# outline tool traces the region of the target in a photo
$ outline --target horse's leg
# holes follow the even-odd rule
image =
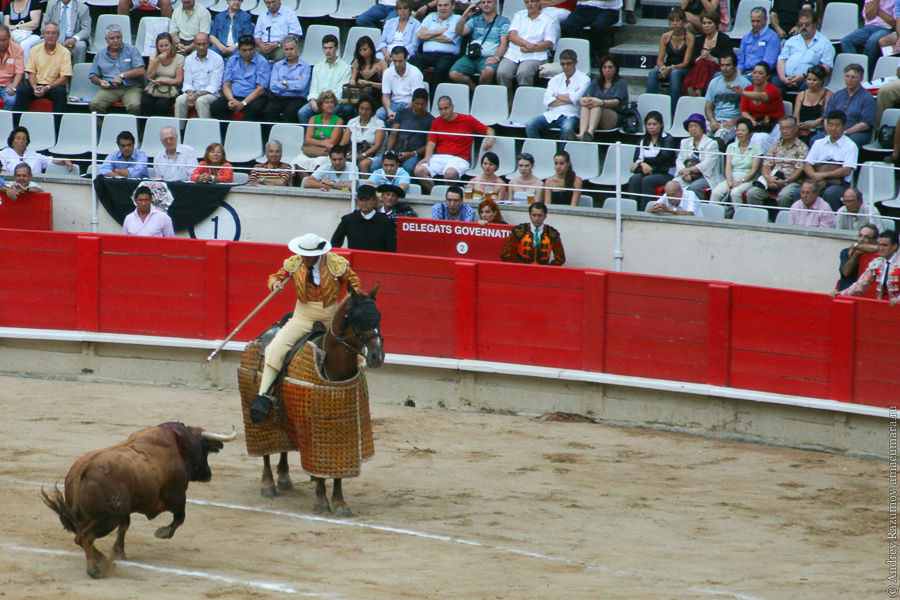
[[[331,508],[328,502],[326,492],[325,479],[318,477],[312,477],[316,484],[316,503],[314,504],[313,511],[316,514],[331,513]]]
[[[264,463],[260,491],[261,495],[265,497],[274,497],[276,494],[276,489],[270,464],[270,456],[266,454],[263,458]]]
[[[294,486],[293,485],[290,476],[288,463],[287,452],[282,452],[277,467],[277,488],[280,490],[292,490]]]
[[[342,491],[342,480],[336,477],[333,481],[333,489],[331,502],[335,515],[343,517],[347,517],[352,516],[352,512],[347,505],[343,498]]]

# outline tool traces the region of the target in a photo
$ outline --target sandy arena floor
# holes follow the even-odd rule
[[[151,523],[137,514],[125,540],[128,557],[107,580],[89,580],[83,554],[38,497],[39,485],[62,481],[74,460],[87,451],[119,442],[139,428],[174,419],[224,432],[240,422],[238,393],[0,377],[0,458],[0,598],[18,599],[319,598],[350,600],[445,599],[529,600],[534,599],[856,599],[886,597],[888,548],[884,538],[888,525],[887,462],[634,429],[491,414],[454,413],[373,403],[376,457],[364,466],[361,478],[345,481],[345,495],[355,515],[347,520],[314,517],[312,487],[292,453],[294,490],[268,500],[259,495],[260,460],[246,455],[242,434],[218,455],[211,455],[212,482],[190,484],[186,522],[170,541],[155,539],[153,531],[171,520],[166,512]],[[100,540],[97,548],[108,554],[112,536]]]

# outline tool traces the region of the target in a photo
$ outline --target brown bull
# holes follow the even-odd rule
[[[113,559],[125,559],[124,538],[132,513],[140,513],[152,519],[166,510],[173,514],[173,522],[155,532],[157,538],[170,538],[185,519],[186,490],[190,481],[208,482],[212,477],[208,462],[208,453],[221,451],[224,442],[234,440],[236,432],[224,437],[179,423],[170,422],[137,431],[122,443],[86,454],[71,467],[65,481],[65,498],[56,486],[50,493],[43,489],[39,492],[45,504],[58,514],[64,528],[76,534],[75,543],[85,551],[88,575],[94,578],[104,577],[114,564],[93,546],[95,539],[103,537],[118,528],[112,554]]]

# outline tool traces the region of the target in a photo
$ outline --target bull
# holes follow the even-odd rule
[[[65,478],[65,497],[56,485],[50,492],[42,488],[40,494],[44,503],[58,515],[64,528],[75,534],[75,543],[85,551],[88,576],[102,579],[112,568],[116,559],[125,560],[124,537],[130,525],[130,514],[141,513],[151,520],[164,511],[172,512],[173,519],[170,524],[156,530],[155,536],[162,539],[171,538],[185,518],[186,491],[190,481],[207,482],[212,478],[207,455],[222,449],[225,442],[235,439],[236,431],[228,435],[215,434],[179,423],[170,422],[136,431],[125,441],[110,447],[88,453],[76,461]],[[109,534],[118,527],[111,561],[94,547],[94,541]]]

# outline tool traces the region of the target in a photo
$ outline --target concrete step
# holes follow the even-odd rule
[[[667,19],[668,14],[672,8],[682,5],[680,0],[642,0],[640,10],[640,15],[647,18],[663,19]]]
[[[636,102],[639,96],[646,92],[647,78],[649,69],[629,68],[621,68],[619,72],[621,76],[625,79],[628,85],[630,100]]]
[[[650,70],[656,63],[656,59],[658,52],[658,41],[656,44],[644,43],[625,43],[617,45],[611,48],[610,52],[619,62],[620,68],[639,69]]]
[[[616,41],[619,43],[651,43],[658,46],[660,36],[669,29],[668,22],[666,19],[647,18],[639,17],[637,25],[622,27],[616,35]]]

